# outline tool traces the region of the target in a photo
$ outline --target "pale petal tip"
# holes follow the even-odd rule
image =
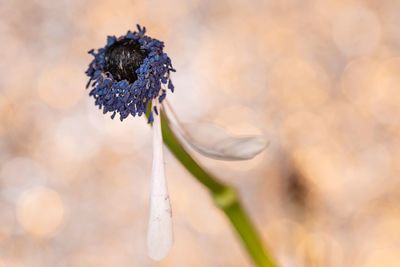
[[[149,240],[147,246],[148,244],[148,255],[152,260],[156,261],[160,261],[164,259],[169,253],[171,249],[173,244],[173,240],[171,235],[171,238],[166,239],[162,240]]]

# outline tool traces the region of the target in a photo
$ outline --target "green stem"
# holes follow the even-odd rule
[[[184,148],[178,140],[170,128],[169,123],[163,112],[160,112],[163,138],[164,142],[172,153],[193,176],[202,184],[208,188],[218,208],[222,210],[228,218],[239,236],[247,252],[257,267],[277,267],[277,265],[264,247],[260,237],[255,228],[248,215],[245,211],[234,188],[225,184],[219,180],[213,175],[200,166],[190,155]]]

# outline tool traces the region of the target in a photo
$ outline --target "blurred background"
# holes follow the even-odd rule
[[[160,263],[152,262],[146,255],[145,235],[147,226],[149,179],[151,168],[151,132],[144,119],[112,120],[96,108],[85,87],[87,80],[84,72],[92,58],[86,53],[90,49],[104,46],[106,35],[124,33],[139,23],[147,27],[149,35],[164,41],[177,72],[172,76],[177,91],[168,97],[182,121],[212,121],[237,134],[263,133],[270,141],[269,148],[254,159],[246,162],[222,162],[195,156],[223,180],[235,185],[263,237],[280,264],[285,267],[400,267],[400,120],[400,0],[339,1],[333,0],[230,1],[192,0],[186,1],[82,0],[0,0],[0,267],[55,267],[189,266],[232,267],[252,266],[223,215],[215,208],[207,192],[166,152],[167,171],[175,226],[175,244],[169,256]]]

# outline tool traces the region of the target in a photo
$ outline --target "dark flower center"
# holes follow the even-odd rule
[[[131,83],[135,82],[137,80],[137,76],[136,71],[143,62],[147,55],[146,51],[140,48],[140,46],[135,40],[127,39],[123,39],[116,42],[106,49],[105,54],[105,70],[111,73],[116,81],[126,80]]]

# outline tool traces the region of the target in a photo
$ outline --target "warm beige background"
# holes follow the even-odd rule
[[[87,80],[84,73],[91,58],[85,51],[103,46],[107,34],[120,34],[140,23],[147,27],[150,35],[163,40],[178,72],[173,75],[177,93],[168,97],[183,121],[208,120],[216,122],[239,134],[263,132],[271,142],[267,151],[247,163],[219,162],[199,157],[202,162],[224,180],[236,185],[242,194],[244,202],[273,252],[284,267],[400,267],[400,179],[400,0],[343,1],[332,0],[232,1],[162,1],[0,0],[0,267],[100,267],[155,266],[194,267],[201,266],[222,267],[251,266],[225,219],[213,205],[206,191],[167,153],[167,169],[175,222],[175,245],[169,257],[157,265],[146,257],[145,245],[151,153],[150,130],[143,119],[129,119],[123,123],[111,120],[94,107],[84,88]]]

